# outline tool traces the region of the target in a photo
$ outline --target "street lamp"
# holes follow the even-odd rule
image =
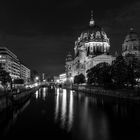
[[[38,75],[37,77],[36,75],[35,80],[38,81],[39,79]]]
[[[35,78],[35,86],[38,86],[39,84],[39,77],[37,75]]]

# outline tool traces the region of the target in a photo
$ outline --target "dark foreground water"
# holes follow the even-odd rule
[[[6,110],[0,112],[0,138],[7,137],[11,139],[16,138],[20,139],[23,138],[29,138],[46,139],[50,140],[55,139],[61,139],[70,140],[68,139],[77,140],[140,140],[140,105],[114,99],[108,98],[90,96],[83,93],[77,93],[69,90],[59,89],[52,89],[42,88],[34,93],[32,97],[22,105],[14,106]]]

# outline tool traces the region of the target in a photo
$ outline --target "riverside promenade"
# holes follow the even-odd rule
[[[70,86],[63,86],[64,89],[68,89],[78,91],[76,92],[81,92],[86,93],[92,95],[106,96],[111,97],[122,99],[132,101],[136,101],[134,102],[140,103],[140,88],[134,89],[113,89],[115,90],[110,89],[106,89],[99,87],[90,86],[86,85],[70,85],[72,86],[68,85]]]

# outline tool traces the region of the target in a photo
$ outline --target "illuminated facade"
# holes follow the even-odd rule
[[[20,67],[20,75],[21,79],[23,79],[25,83],[28,83],[30,80],[30,69],[25,66],[26,65],[21,64]]]
[[[27,68],[27,67],[20,63],[20,62],[16,55],[10,51],[10,50],[5,47],[0,47],[0,62],[2,66],[4,69],[5,70],[9,73],[12,79],[12,80],[20,78],[24,79],[25,82],[29,81],[30,77],[30,69]]]
[[[64,74],[60,74],[59,77],[59,83],[65,83],[66,79],[66,73],[62,73]]]
[[[128,34],[125,38],[124,43],[122,45],[122,55],[125,56],[128,54],[132,54],[135,55],[140,61],[140,40],[137,34],[133,29],[134,28],[131,28]]]
[[[10,75],[12,79],[15,79],[20,78],[20,64],[19,60],[16,55],[9,50],[5,47],[0,47],[0,63],[1,63],[3,68],[8,72],[9,72]]]
[[[112,62],[115,58],[110,55],[110,43],[109,39],[104,31],[100,26],[96,25],[94,19],[93,21],[93,16],[91,13],[91,20],[90,20],[88,28],[81,33],[81,34],[75,42],[74,53],[75,51],[75,57],[73,60],[72,57],[69,53],[67,56],[66,61],[66,70],[67,78],[70,79],[76,75],[81,74],[81,73],[85,75],[86,78],[86,71],[91,68],[95,66],[100,63],[105,62],[111,64]]]

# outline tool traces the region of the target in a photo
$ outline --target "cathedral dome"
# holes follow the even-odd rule
[[[124,42],[135,41],[139,41],[139,39],[137,33],[133,30],[135,29],[131,28],[129,33],[126,37]]]
[[[78,36],[78,42],[89,42],[93,41],[100,42],[108,42],[109,44],[109,39],[108,39],[106,34],[103,29],[104,28],[102,28],[96,24],[93,18],[93,14],[91,12],[91,18],[89,24],[89,26],[84,30],[83,31],[80,36],[79,38]]]
[[[140,42],[139,38],[137,34],[134,30],[135,29],[131,28],[128,34],[129,35],[126,35],[124,42],[122,46],[122,51],[124,52],[129,51],[127,52],[136,51],[140,49]]]
[[[90,55],[94,56],[106,53],[108,54],[109,52],[110,44],[109,39],[103,29],[104,28],[102,28],[96,24],[95,23],[95,22],[93,18],[93,13],[91,13],[91,18],[89,24],[89,26],[84,30],[83,31],[76,41],[75,42],[75,55],[77,56],[79,52],[79,51],[77,50],[86,49],[87,55],[87,56]]]
[[[82,32],[80,38],[81,36],[81,41],[92,42],[90,41],[103,42],[108,42],[109,44],[109,39],[108,39],[106,34],[103,29],[104,28],[102,28],[99,26],[95,24],[93,26],[89,25],[89,27],[85,30]]]

